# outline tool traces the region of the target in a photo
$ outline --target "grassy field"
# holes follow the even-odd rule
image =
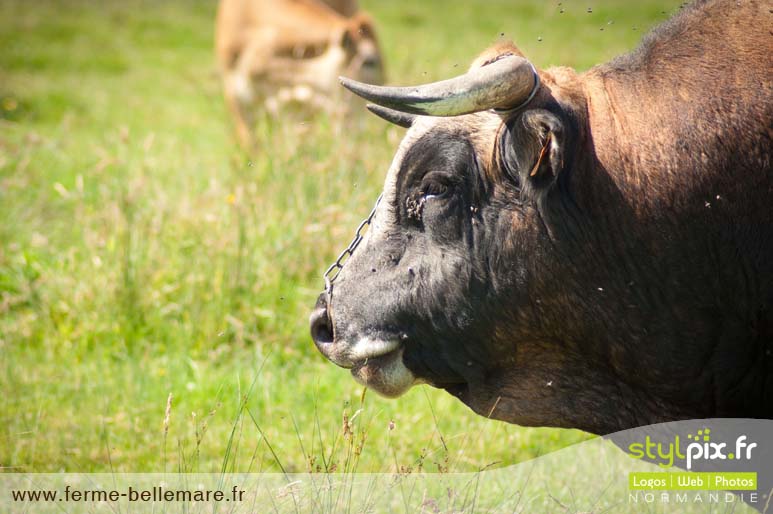
[[[211,51],[215,1],[0,1],[0,420],[0,468],[10,471],[213,471],[226,470],[467,471],[519,462],[589,437],[578,431],[524,428],[482,419],[444,393],[422,386],[393,402],[365,393],[347,374],[318,356],[308,336],[307,317],[322,284],[320,273],[344,245],[377,196],[401,130],[364,116],[344,128],[320,115],[259,121],[260,152],[247,157],[235,147]],[[679,2],[663,0],[634,2],[452,1],[362,1],[378,21],[390,82],[412,83],[449,76],[467,65],[474,55],[501,36],[512,38],[538,66],[567,65],[584,69],[633,47],[645,31],[674,12]]]

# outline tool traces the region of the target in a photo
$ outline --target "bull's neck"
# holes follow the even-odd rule
[[[679,160],[688,156],[680,155],[679,143],[683,143],[674,129],[673,113],[664,113],[658,104],[625,83],[593,70],[585,75],[584,80],[587,116],[585,145],[582,149],[594,172],[577,178],[585,182],[579,187],[593,205],[599,205],[594,196],[597,192],[607,198],[610,188],[624,196],[634,215],[641,219],[652,209],[659,208],[651,202],[656,196],[658,204],[678,205],[677,196],[686,192],[684,182],[689,178],[678,174]]]
[[[562,336],[607,364],[610,371],[625,379],[633,389],[660,390],[659,399],[673,404],[674,412],[695,407],[692,416],[742,412],[744,401],[730,394],[732,385],[765,380],[764,354],[758,346],[773,325],[771,312],[762,308],[769,298],[773,241],[747,234],[765,235],[773,219],[770,203],[770,159],[763,149],[770,146],[765,132],[758,129],[769,123],[770,109],[762,97],[743,83],[732,89],[733,73],[722,83],[705,86],[709,94],[691,96],[699,89],[688,75],[678,79],[646,78],[641,70],[627,70],[623,74],[602,66],[579,76],[572,86],[583,91],[580,118],[584,120],[576,160],[572,169],[569,188],[576,201],[572,217],[558,215],[555,220],[572,220],[573,226],[565,228],[562,249],[578,271],[570,280],[580,292],[561,325]],[[710,369],[718,358],[733,352],[740,366],[719,376],[695,367],[701,374],[689,378],[707,395],[695,398],[683,393],[679,382],[665,383],[663,376],[677,376],[684,371],[677,364],[697,360]],[[659,368],[651,375],[633,358],[641,355],[641,347]],[[744,396],[759,399],[759,388]],[[567,270],[557,270],[565,283]],[[711,405],[704,412],[697,405]]]

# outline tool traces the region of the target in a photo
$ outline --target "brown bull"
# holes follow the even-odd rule
[[[408,88],[384,88],[345,80],[347,88],[379,105],[370,108],[382,117],[409,128],[388,172],[383,194],[366,235],[320,297],[311,318],[311,335],[320,351],[367,386],[387,396],[397,396],[418,382],[445,389],[480,414],[524,425],[571,427],[601,433],[673,419],[712,417],[773,417],[773,170],[771,166],[773,51],[769,2],[712,0],[693,4],[645,38],[638,50],[580,74],[568,68],[536,69],[514,46],[498,45],[480,56],[466,75],[440,83]]]

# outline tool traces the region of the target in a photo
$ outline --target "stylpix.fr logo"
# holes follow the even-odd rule
[[[689,442],[683,450],[680,435],[675,435],[673,440],[665,442],[654,441],[648,434],[643,442],[634,442],[629,445],[628,452],[631,457],[638,459],[647,458],[657,462],[660,467],[672,467],[676,461],[685,461],[686,469],[691,471],[693,462],[704,460],[750,460],[752,456],[752,450],[758,446],[756,442],[749,442],[747,435],[739,435],[732,444],[711,441],[710,429],[706,428],[697,431],[696,435],[688,434],[686,438]]]

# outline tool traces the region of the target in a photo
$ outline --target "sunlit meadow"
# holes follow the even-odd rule
[[[212,52],[215,1],[2,0],[0,10],[0,391],[0,468],[9,471],[371,471],[470,471],[519,462],[590,437],[578,431],[519,427],[481,418],[445,393],[422,385],[398,400],[384,400],[358,386],[346,372],[325,361],[313,348],[306,321],[322,284],[321,273],[344,245],[377,196],[402,130],[363,114],[344,124],[320,114],[289,113],[281,119],[262,118],[257,125],[258,152],[247,156],[235,146]],[[675,1],[444,1],[362,1],[377,21],[390,83],[416,83],[459,74],[481,49],[502,37],[512,38],[537,66],[567,65],[585,69],[633,47],[644,32],[679,8]]]

